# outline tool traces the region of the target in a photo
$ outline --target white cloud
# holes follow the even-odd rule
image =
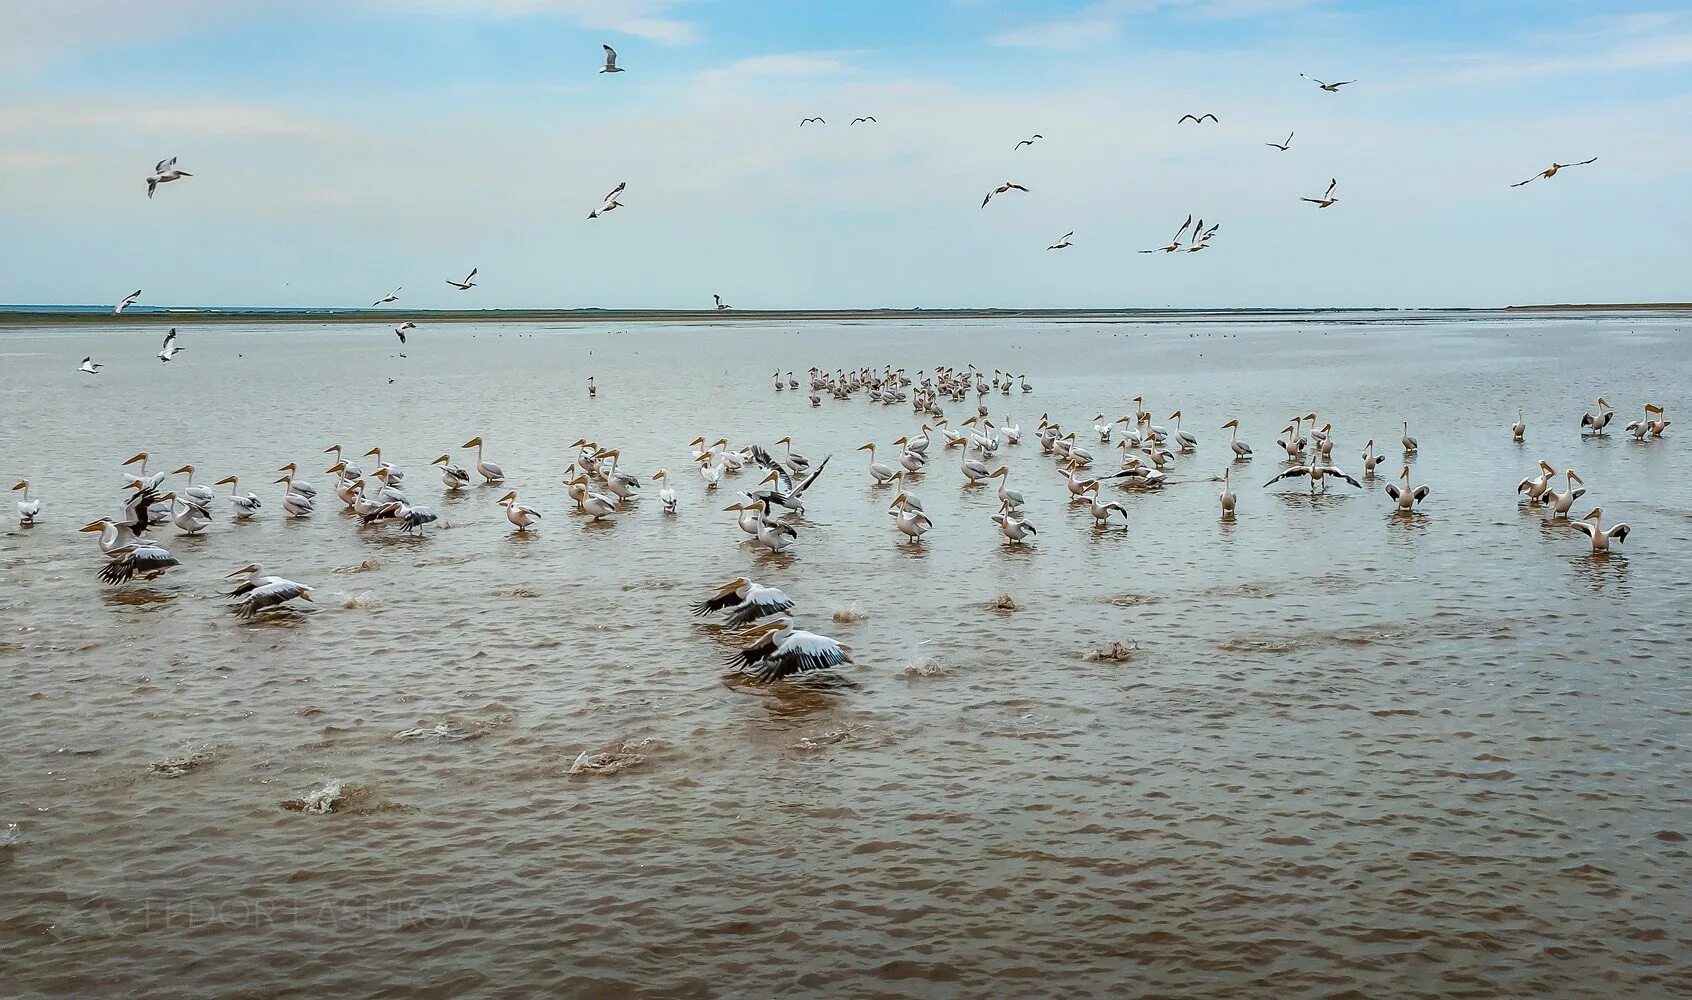
[[[666,45],[687,45],[699,39],[695,24],[669,16],[678,5],[674,0],[369,0],[381,7],[430,13],[516,17],[554,15],[567,17],[583,27],[619,33]]]
[[[1127,19],[1132,16],[1168,11],[1199,19],[1222,20],[1262,16],[1315,6],[1324,0],[1100,0],[1066,16],[1003,31],[988,37],[988,43],[997,46],[1044,48],[1075,50],[1103,44],[1119,37]]]
[[[202,101],[180,102],[157,102],[111,97],[95,99],[53,99],[24,103],[13,103],[0,109],[0,134],[56,132],[70,130],[120,130],[135,134],[173,136],[261,136],[326,137],[343,131],[335,126],[279,108],[263,105]]]
[[[844,59],[849,53],[809,52],[794,52],[745,58],[725,66],[700,72],[694,80],[701,89],[714,90],[724,89],[737,84],[764,80],[827,77],[839,76],[850,72],[850,68]]]

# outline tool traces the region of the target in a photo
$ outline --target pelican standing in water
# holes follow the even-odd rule
[[[41,502],[30,498],[30,482],[26,479],[16,484],[11,491],[23,491],[23,498],[17,505],[20,526],[26,527],[33,526],[41,510]]]
[[[287,516],[293,518],[305,518],[314,512],[314,498],[297,490],[292,476],[284,476],[274,482],[284,485],[282,508]]]
[[[189,478],[189,484],[177,492],[183,497],[202,507],[208,506],[216,497],[214,491],[203,485],[195,485],[193,481],[196,470],[195,465],[189,464],[174,470],[172,474],[186,474]]]
[[[237,476],[231,476],[219,481],[216,485],[229,485],[232,489],[225,497],[234,509],[234,516],[236,520],[245,520],[251,518],[254,513],[261,508],[262,504],[258,496],[250,491],[244,495],[237,494],[239,481]]]
[[[1223,518],[1230,518],[1234,517],[1237,501],[1236,495],[1231,489],[1230,475],[1231,467],[1224,468],[1222,492],[1218,495]]]
[[[1651,403],[1644,403],[1644,417],[1626,424],[1625,430],[1633,436],[1635,440],[1644,440],[1660,422],[1666,428],[1668,421],[1654,420],[1654,416],[1659,417],[1663,412],[1662,407]]]
[[[1556,470],[1542,459],[1538,464],[1541,471],[1540,476],[1524,478],[1518,485],[1518,493],[1525,494],[1528,503],[1533,504],[1541,502],[1551,483],[1556,474]]]
[[[1007,544],[1026,544],[1027,539],[1038,534],[1037,530],[1033,524],[1019,516],[1017,512],[1008,508],[1002,508],[1000,512],[992,515],[991,519],[996,523]]]
[[[1369,439],[1362,454],[1363,470],[1366,479],[1374,479],[1377,466],[1384,462],[1385,458],[1375,454],[1373,439]]]
[[[882,463],[877,462],[875,458],[876,445],[872,442],[855,449],[861,451],[868,450],[869,456],[868,471],[876,485],[885,485],[893,479],[895,473],[892,468]]]
[[[1113,501],[1101,503],[1099,498],[1100,482],[1092,479],[1086,487],[1084,497],[1089,500],[1089,511],[1094,519],[1097,527],[1107,526],[1109,515],[1113,512],[1120,513],[1126,523],[1129,517],[1129,512],[1121,503]]]
[[[485,484],[492,485],[505,481],[505,475],[500,467],[483,461],[483,440],[479,435],[460,447],[467,449],[473,446],[476,450],[475,470],[483,477]]]
[[[341,445],[337,443],[324,450],[324,454],[332,454],[337,464],[341,466],[340,475],[341,479],[358,479],[364,476],[363,470],[358,466],[345,462]],[[379,448],[376,452],[379,460]]]
[[[1194,450],[1198,442],[1196,436],[1183,431],[1180,424],[1182,413],[1178,409],[1172,413],[1170,418],[1173,422],[1172,435],[1176,441],[1179,450],[1183,452],[1190,452]]]
[[[1569,469],[1565,471],[1566,481],[1566,490],[1559,493],[1553,488],[1548,488],[1542,496],[1541,501],[1551,509],[1553,519],[1559,517],[1568,518],[1574,503],[1585,494],[1584,481],[1575,470]],[[1582,484],[1578,487],[1574,486],[1577,482]]]
[[[1525,439],[1526,426],[1522,408],[1518,407],[1517,421],[1511,426],[1512,438],[1515,443],[1523,443]]]
[[[1230,431],[1230,449],[1237,460],[1249,460],[1252,456],[1252,450],[1249,446],[1237,441],[1238,419],[1232,419],[1221,427]]]
[[[914,508],[907,505],[907,496],[901,492],[894,500],[888,511],[894,518],[897,529],[908,537],[910,542],[920,543],[922,535],[932,528],[933,522],[919,506]]]
[[[1401,471],[1402,483],[1390,483],[1384,488],[1387,495],[1395,502],[1397,511],[1401,513],[1409,513],[1431,493],[1430,488],[1425,484],[1412,488],[1410,484],[1410,468],[1406,464]]]
[[[1328,479],[1341,479],[1356,488],[1361,488],[1361,483],[1336,467],[1329,465],[1312,464],[1295,466],[1282,472],[1265,484],[1265,489],[1284,479],[1308,476],[1311,492],[1315,492],[1318,483],[1326,493]]]
[[[301,481],[295,481],[291,487],[292,491],[305,497],[314,499],[318,491],[308,483]],[[296,463],[290,463],[281,467],[276,471],[287,474],[292,480],[297,480],[299,475]]]
[[[1406,420],[1403,424],[1403,435],[1400,439],[1406,454],[1416,453],[1419,448],[1418,440],[1408,434],[1408,423]]]
[[[1614,412],[1608,409],[1609,405],[1604,397],[1600,396],[1597,400],[1597,412],[1583,414],[1581,421],[1581,427],[1584,433],[1589,433],[1594,436],[1603,436],[1606,428],[1614,417]]]
[[[1612,544],[1619,545],[1624,542],[1631,529],[1625,522],[1616,524],[1607,529],[1602,527],[1603,507],[1596,507],[1583,518],[1573,526],[1589,536],[1592,554],[1608,554]]]
[[[651,478],[661,484],[658,495],[666,514],[675,514],[677,510],[678,497],[675,491],[670,485],[667,470],[661,469]]]
[[[754,640],[752,644],[729,658],[729,663],[759,681],[767,683],[793,676],[837,667],[851,662],[850,649],[832,638],[795,628],[790,618],[782,614],[750,630],[746,636]]]
[[[773,553],[780,553],[797,538],[797,532],[792,526],[757,515],[752,525],[753,541],[767,548]],[[727,506],[724,511],[762,511],[762,505],[741,503]]]
[[[506,516],[519,532],[526,532],[532,524],[540,520],[540,515],[533,509],[519,503],[517,491],[511,491],[499,500],[498,504],[506,508]]]
[[[795,603],[780,589],[760,585],[743,576],[719,586],[714,596],[690,606],[694,616],[707,616],[720,611],[727,611],[726,620],[729,625],[738,627],[751,624],[759,620],[781,614],[792,609]]]
[[[443,485],[450,491],[460,491],[471,485],[471,479],[469,473],[461,467],[451,462],[450,455],[441,455],[430,464],[441,465]]]
[[[568,484],[582,488],[583,492],[578,501],[581,510],[589,515],[593,521],[603,520],[618,509],[618,498],[614,495],[596,492],[586,489],[589,481],[585,474],[580,474]]]

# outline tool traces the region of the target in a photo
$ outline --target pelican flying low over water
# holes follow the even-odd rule
[[[789,616],[781,615],[748,631],[747,636],[755,640],[752,644],[729,658],[728,662],[759,681],[770,682],[793,676],[837,667],[851,662],[850,649],[832,638],[795,628]]]
[[[779,589],[758,584],[743,576],[730,581],[718,587],[716,594],[691,606],[694,616],[706,616],[725,611],[727,624],[738,627],[791,610],[794,606],[792,599]]]
[[[231,606],[231,611],[241,618],[248,619],[263,611],[277,608],[291,600],[297,599],[312,602],[313,588],[281,577],[266,575],[261,564],[252,563],[228,574],[226,580],[246,575],[246,580],[228,595],[244,599]]]

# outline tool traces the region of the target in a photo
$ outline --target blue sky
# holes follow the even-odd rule
[[[404,307],[701,307],[715,290],[739,307],[1476,305],[1692,298],[1692,12],[1680,6],[1568,0],[1391,3],[1308,0],[913,0],[841,4],[761,0],[157,0],[0,0],[0,233],[5,235],[0,302],[106,302],[140,286],[157,305],[365,305],[398,284]],[[1189,211],[1222,224],[1211,251],[1176,257],[1133,253],[1163,243]],[[170,154],[197,175],[145,199],[147,167]],[[1551,163],[1596,157],[1600,162],[1521,189],[1507,187]],[[606,190],[626,179],[625,207],[600,221],[585,218]],[[1338,177],[1340,204],[1322,212],[1298,201]],[[1005,179],[1032,189],[979,209],[981,195]],[[625,74],[597,75],[601,41],[617,47]],[[1360,81],[1336,95],[1319,92],[1298,74]],[[482,286],[461,296],[444,281],[480,266]],[[1184,112],[1216,112],[1221,125],[1177,126]],[[1071,229],[1075,246],[1058,253],[1043,248]],[[1046,141],[1014,152],[1015,141],[1038,131]],[[1286,154],[1263,145],[1298,132]]]

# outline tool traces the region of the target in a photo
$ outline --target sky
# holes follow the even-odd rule
[[[1692,300],[1692,7],[1604,0],[602,0],[0,0],[0,303],[111,303],[138,287],[154,306],[366,306],[399,285],[400,308],[709,308],[713,291],[738,308],[1470,306]],[[1166,242],[1189,212],[1221,227],[1204,254],[1137,254]],[[172,155],[194,176],[144,194],[153,162]],[[1596,157],[1599,162],[1512,190],[1546,165]],[[624,180],[623,207],[595,221],[587,213]],[[1333,179],[1340,202],[1325,211],[1303,202]],[[601,43],[617,48],[624,73],[600,75]],[[979,207],[987,190],[1008,180],[1029,187]],[[480,285],[462,294],[445,284],[475,267]],[[1327,94],[1299,74],[1355,84]],[[1220,124],[1176,124],[1183,114],[1209,112]],[[1073,229],[1073,247],[1045,249]]]

